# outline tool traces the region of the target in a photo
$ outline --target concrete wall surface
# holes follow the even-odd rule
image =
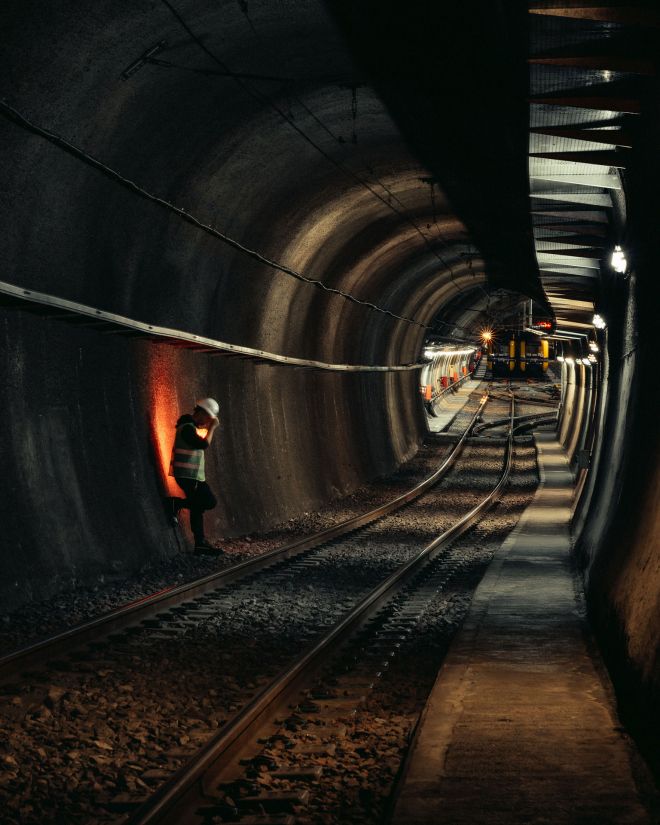
[[[207,454],[208,480],[221,502],[205,519],[210,539],[264,529],[349,491],[370,478],[390,472],[415,453],[424,427],[415,373],[349,375],[304,371],[212,356],[88,330],[12,309],[0,311],[1,346],[6,356],[0,362],[0,395],[6,415],[0,438],[5,475],[0,590],[3,610],[56,593],[63,588],[134,572],[147,562],[185,550],[167,521],[162,500],[165,495],[183,495],[167,474],[175,422],[180,414],[191,410],[197,398],[211,394],[219,400],[221,427]]]

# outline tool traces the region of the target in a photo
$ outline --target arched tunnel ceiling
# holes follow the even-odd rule
[[[244,2],[106,2],[47,5],[36,2],[9,3],[3,11],[7,48],[3,51],[4,100],[33,123],[60,136],[142,188],[217,228],[248,249],[361,300],[428,325],[446,301],[471,282],[483,292],[484,266],[492,282],[539,295],[529,224],[524,152],[514,151],[526,137],[526,107],[515,91],[525,85],[524,49],[517,50],[514,71],[506,58],[500,70],[517,84],[509,89],[499,123],[515,117],[495,141],[483,141],[483,124],[499,106],[483,95],[470,120],[467,116],[483,64],[466,74],[460,65],[435,84],[444,101],[424,101],[428,88],[412,82],[433,56],[429,49],[409,64],[421,43],[406,42],[403,32],[390,32],[405,52],[377,67],[380,51],[394,47],[372,30],[357,44],[363,20],[352,20],[353,30],[343,30],[341,4]],[[3,146],[12,163],[5,176],[5,219],[14,226],[7,240],[6,259],[15,262],[9,281],[143,320],[292,355],[357,361],[361,352],[392,363],[416,357],[424,328],[398,334],[390,321],[305,284],[257,262],[147,202],[13,123],[2,123]],[[474,37],[462,17],[440,23],[452,54]],[[413,118],[408,122],[396,105],[398,94],[406,93]],[[490,146],[487,157],[472,153],[476,144]],[[485,39],[489,21],[484,20],[480,38]],[[393,351],[385,340],[400,340]]]
[[[537,258],[543,286],[555,313],[559,329],[581,333],[590,331],[594,312],[603,296],[603,277],[611,273],[609,255],[616,244],[625,244],[626,230],[625,179],[638,129],[637,123],[649,76],[655,74],[659,17],[656,3],[639,3],[624,7],[614,3],[585,4],[552,2],[531,3],[530,14],[530,197]]]
[[[605,250],[625,229],[625,210],[620,173],[625,166],[641,75],[649,70],[651,41],[623,15],[587,13],[549,3],[499,5],[481,1],[423,6],[312,0],[281,3],[230,0],[220,3],[164,0],[47,4],[31,0],[4,4],[3,99],[32,122],[59,135],[145,190],[228,235],[235,243],[229,246],[129,190],[12,122],[4,120],[1,139],[5,156],[3,220],[10,229],[3,255],[14,264],[9,281],[140,319],[289,355],[326,360],[400,362],[416,358],[426,329],[453,337],[472,336],[483,320],[512,313],[515,303],[500,290],[531,297],[569,323],[587,323],[594,308]],[[332,288],[333,295],[280,270],[279,265]],[[598,140],[585,140],[587,130],[598,131]],[[267,267],[246,249],[275,263]]]

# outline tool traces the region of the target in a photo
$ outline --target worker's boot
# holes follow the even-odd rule
[[[223,555],[223,551],[209,543],[205,538],[200,540],[196,540],[194,550],[195,555],[213,555],[218,556]]]
[[[169,524],[173,527],[179,526],[179,520],[178,515],[182,505],[184,504],[184,499],[173,497],[167,497],[163,499],[164,507]]]

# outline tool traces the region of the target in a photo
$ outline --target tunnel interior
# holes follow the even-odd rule
[[[527,323],[551,323],[565,392],[560,431],[580,492],[572,524],[575,562],[585,579],[590,615],[630,724],[648,736],[650,761],[660,739],[660,562],[658,392],[654,359],[658,307],[656,194],[660,183],[660,90],[657,83],[658,15],[653,3],[630,6],[538,3],[385,4],[311,0],[194,2],[190,0],[69,0],[56,4],[11,0],[2,6],[1,203],[3,272],[0,294],[3,357],[0,364],[5,420],[0,441],[5,462],[2,599],[6,612],[100,578],[133,574],[147,563],[186,551],[191,537],[173,532],[163,515],[163,497],[174,494],[167,474],[175,421],[201,397],[212,396],[220,403],[220,431],[209,452],[209,477],[221,500],[207,524],[211,539],[263,531],[394,471],[416,454],[428,433],[418,375],[428,341],[456,348],[480,343],[483,329],[509,330],[533,301]],[[626,254],[623,272],[610,262],[616,245]],[[222,344],[201,346],[191,335]]]

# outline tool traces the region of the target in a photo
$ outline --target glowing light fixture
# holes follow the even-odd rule
[[[493,338],[493,334],[492,330],[488,329],[484,329],[481,333],[481,337],[484,342],[487,343],[491,342]]]
[[[592,363],[596,363],[597,361],[597,359],[595,355],[591,354],[588,356],[588,360]]]
[[[611,257],[611,266],[616,272],[625,273],[627,266],[627,260],[623,251],[620,245],[616,245]]]
[[[564,357],[560,355],[559,354],[556,358],[557,361],[560,362],[564,362]]]
[[[588,346],[589,346],[590,351],[593,353],[599,352],[599,347],[597,343],[595,342],[589,342]]]
[[[594,314],[592,322],[594,327],[598,329],[606,329],[606,323],[604,319],[598,314]]]
[[[565,357],[564,359],[565,363],[572,365],[574,365],[575,361],[574,358],[570,357]]]
[[[475,352],[475,348],[451,349],[450,347],[434,346],[425,348],[424,353],[424,357],[431,360],[439,356],[465,356],[470,355]]]

